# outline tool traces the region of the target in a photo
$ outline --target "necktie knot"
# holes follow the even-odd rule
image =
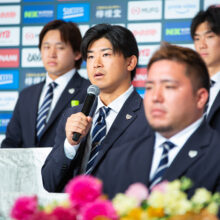
[[[49,85],[49,88],[53,89],[52,90],[57,87],[58,84],[57,83],[53,81],[53,83],[52,81]]]
[[[107,107],[104,106],[100,108],[99,111],[99,120],[103,119],[101,118],[106,118],[110,110],[110,109],[111,108]]]
[[[162,145],[163,149],[164,150],[168,152],[176,146],[171,142],[169,141],[165,141]]]

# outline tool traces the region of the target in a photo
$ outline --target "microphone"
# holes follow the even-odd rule
[[[96,96],[98,96],[100,92],[99,88],[98,87],[94,85],[90,85],[87,90],[87,95],[81,112],[87,116],[88,116],[95,100]],[[74,141],[78,141],[81,135],[80,133],[74,132],[73,135],[72,140]]]

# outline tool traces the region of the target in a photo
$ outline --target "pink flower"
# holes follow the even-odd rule
[[[97,200],[94,202],[89,204],[83,209],[82,214],[82,220],[93,220],[97,218],[98,219],[106,219],[117,220],[118,218],[117,214],[111,202],[107,200]]]
[[[86,175],[81,175],[77,177],[76,177],[69,182],[66,187],[65,192],[69,194],[70,200],[74,206],[79,208],[83,206],[85,206],[85,204],[95,201],[97,198],[101,196],[102,192],[102,182],[98,179],[94,177]]]
[[[130,197],[132,197],[136,199],[138,203],[139,206],[140,204],[143,200],[146,200],[149,194],[149,192],[147,188],[144,184],[140,183],[135,183],[131,185],[130,185],[128,189],[126,190],[125,194]]]
[[[37,210],[38,203],[36,195],[32,197],[21,197],[16,200],[13,207],[12,206],[11,214],[11,218],[18,220],[29,220],[30,218]]]
[[[56,220],[76,220],[77,213],[75,209],[73,208],[72,208],[56,207],[51,214],[51,216],[55,217]]]
[[[156,184],[158,185],[153,186],[151,191],[153,192],[154,191],[158,191],[162,193],[165,193],[166,191],[167,186],[169,182],[167,181],[163,181],[163,182]]]
[[[32,217],[31,215],[30,220],[56,220],[58,219],[54,216],[50,216],[52,215],[46,213],[42,211],[40,211],[36,212]]]

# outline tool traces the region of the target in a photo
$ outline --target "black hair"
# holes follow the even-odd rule
[[[206,11],[202,10],[198,12],[196,16],[192,19],[191,28],[191,36],[193,40],[197,28],[200,24],[204,22],[208,22],[209,28],[210,26],[211,31],[218,35],[220,35],[220,7],[213,5],[209,7],[208,8]]]

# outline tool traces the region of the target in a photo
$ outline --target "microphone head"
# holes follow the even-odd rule
[[[95,85],[90,85],[87,90],[87,94],[92,94],[96,96],[98,96],[100,92],[100,89]]]

